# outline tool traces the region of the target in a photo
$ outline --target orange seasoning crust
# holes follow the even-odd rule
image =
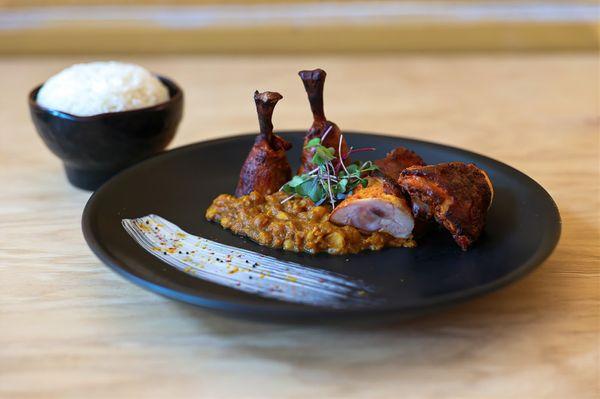
[[[379,250],[385,247],[415,247],[415,242],[411,239],[396,238],[384,232],[364,233],[351,226],[336,226],[328,221],[330,210],[330,206],[315,206],[311,200],[306,198],[293,198],[281,204],[288,195],[280,191],[269,195],[254,192],[238,198],[227,194],[220,194],[206,211],[206,218],[239,235],[245,236],[262,245],[298,252],[307,252],[312,254],[322,252],[339,255],[359,252],[365,250]]]

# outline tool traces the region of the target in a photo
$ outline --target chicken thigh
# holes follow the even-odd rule
[[[382,174],[393,182],[397,181],[402,171],[403,170],[411,166],[424,166],[425,164],[422,158],[413,151],[403,147],[398,147],[387,154],[385,158],[374,161],[374,163],[379,169]]]
[[[481,234],[485,224],[486,215],[493,198],[493,186],[487,174],[473,164],[467,164],[459,162],[452,162],[425,166],[412,166],[402,171],[397,182],[410,197],[414,215],[428,219],[434,219],[451,233],[454,239],[461,249],[466,250]]]
[[[381,177],[369,177],[367,188],[358,187],[355,192],[335,207],[328,219],[333,223],[339,225],[349,225],[365,232],[385,232],[397,238],[408,238],[413,231],[414,221],[410,207],[400,191],[394,184]]]

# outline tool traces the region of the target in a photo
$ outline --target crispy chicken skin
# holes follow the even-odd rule
[[[484,227],[486,214],[491,204],[493,196],[493,187],[489,178],[485,172],[474,165],[457,162],[451,162],[434,165],[424,166],[412,166],[402,171],[398,180],[398,185],[410,196],[414,215],[426,218],[433,218],[451,233],[455,241],[463,250],[467,250],[470,245],[478,239]]]
[[[367,188],[358,187],[354,193],[339,204],[332,212],[329,218],[330,222],[339,225],[349,225],[365,232],[385,232],[397,238],[408,238],[413,231],[414,221],[410,207],[397,186],[382,177],[369,177]]]
[[[258,116],[260,132],[242,167],[235,195],[239,197],[256,191],[264,195],[274,193],[291,178],[291,169],[285,152],[291,148],[291,144],[273,133],[272,116],[275,105],[282,97],[278,92],[266,92],[260,93],[256,91],[254,95]]]
[[[401,171],[411,166],[424,166],[425,163],[421,157],[411,150],[404,147],[398,147],[387,154],[385,158],[374,161],[374,164],[379,167],[380,172],[391,181],[396,182],[400,175]]]
[[[327,120],[324,113],[323,96],[324,83],[326,76],[326,72],[321,69],[299,71],[299,75],[302,80],[307,93],[313,117],[313,123],[306,135],[304,141],[304,146],[312,139],[317,137],[322,139],[322,144],[327,147],[333,147],[336,151],[336,157],[339,151],[341,131],[335,123]],[[297,174],[302,174],[308,172],[316,167],[311,161],[314,154],[314,149],[303,149],[301,157],[301,165]],[[348,149],[345,140],[342,140],[341,151],[343,156],[346,156]]]

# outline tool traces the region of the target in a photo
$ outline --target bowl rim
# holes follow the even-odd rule
[[[48,108],[40,105],[37,101],[37,94],[45,82],[34,87],[30,92],[28,96],[28,100],[30,108],[51,114],[54,116],[66,119],[84,122],[98,120],[119,115],[133,115],[137,113],[141,113],[151,111],[159,111],[164,109],[176,102],[180,102],[183,97],[183,91],[179,85],[174,80],[158,74],[154,74],[162,83],[166,85],[169,92],[173,91],[168,100],[152,106],[122,111],[117,111],[85,116],[74,115],[66,112]]]

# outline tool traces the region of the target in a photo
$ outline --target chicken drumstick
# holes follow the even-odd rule
[[[327,120],[324,113],[323,98],[323,92],[326,75],[325,71],[321,69],[303,70],[298,73],[303,82],[306,90],[313,115],[313,123],[306,135],[304,141],[304,146],[313,138],[321,138],[321,144],[327,147],[333,147],[336,151],[336,157],[340,149],[343,157],[346,157],[348,150],[345,140],[342,141],[340,148],[340,140],[341,132],[338,126],[334,123]],[[298,174],[306,173],[317,167],[311,162],[315,151],[312,147],[311,149],[303,149],[301,157],[301,165],[298,171]]]
[[[242,167],[235,195],[239,197],[255,191],[265,195],[278,191],[291,177],[291,169],[285,153],[291,148],[291,144],[273,133],[272,116],[275,105],[282,97],[279,93],[266,91],[262,93],[256,91],[254,95],[258,116],[260,132],[256,138],[255,142]]]

